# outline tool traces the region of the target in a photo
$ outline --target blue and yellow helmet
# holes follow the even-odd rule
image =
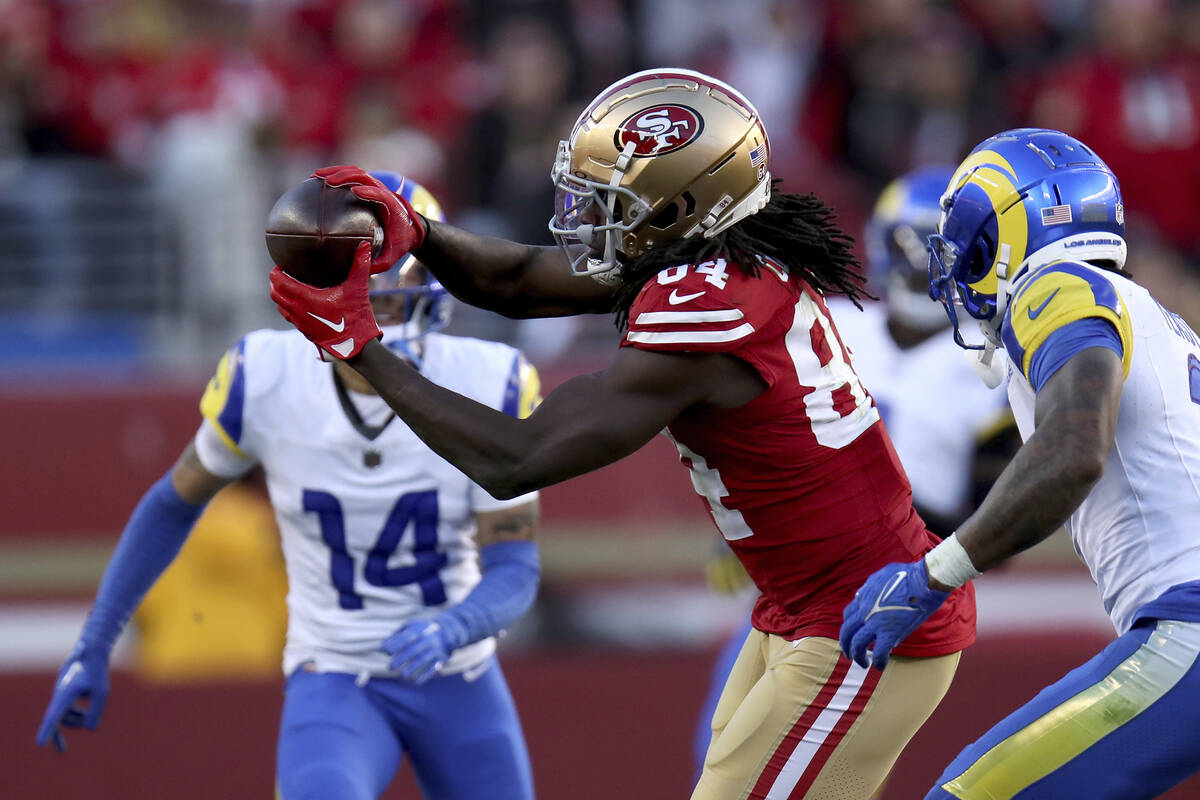
[[[453,301],[443,286],[409,253],[402,257],[386,271],[372,276],[369,280],[369,296],[374,302],[376,317],[381,325],[404,325],[403,332],[389,332],[384,341],[388,344],[413,340],[430,332],[444,328],[449,322]],[[415,211],[427,219],[445,222],[445,217],[440,205],[430,192],[414,180],[392,171],[373,171],[369,173],[392,191],[406,199]]]
[[[950,165],[920,167],[892,181],[880,195],[864,232],[868,271],[872,288],[887,300],[890,313],[898,316],[907,323],[931,328],[945,325],[945,316],[939,305],[928,298],[927,273],[928,268],[927,239],[936,232],[941,212],[940,199],[954,170]]]
[[[960,346],[977,349],[964,343],[958,328],[956,305],[994,331],[1000,326],[1013,282],[1027,265],[1061,259],[1110,261],[1120,268],[1125,261],[1124,211],[1117,177],[1099,157],[1080,141],[1064,133],[1047,129],[1028,128],[1005,131],[980,143],[956,169],[941,199],[942,214],[937,233],[930,237],[929,271],[931,296],[944,304]]]

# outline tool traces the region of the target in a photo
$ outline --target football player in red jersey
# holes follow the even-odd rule
[[[974,639],[974,599],[970,591],[958,591],[877,669],[860,668],[841,654],[837,640],[843,608],[866,576],[891,561],[917,559],[937,543],[912,507],[911,490],[871,397],[859,381],[826,307],[824,294],[860,295],[861,279],[846,237],[817,198],[772,191],[767,135],[753,106],[736,90],[708,76],[680,68],[634,73],[605,90],[587,107],[560,148],[552,173],[559,194],[550,227],[562,247],[534,247],[482,236],[423,219],[357,167],[330,167],[315,174],[385,208],[386,246],[414,251],[452,293],[469,302],[516,317],[615,312],[626,333],[609,368],[565,382],[526,420],[511,419],[433,384],[382,347],[366,295],[366,277],[376,266],[364,244],[345,283],[325,290],[306,286],[275,269],[271,293],[284,316],[319,346],[357,369],[427,444],[499,498],[543,487],[619,460],[663,430],[674,443],[713,519],[762,593],[743,649],[714,715],[712,742],[693,798],[870,798],[902,749],[944,696],[962,651]]]

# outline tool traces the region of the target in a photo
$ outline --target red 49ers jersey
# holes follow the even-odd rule
[[[910,487],[872,399],[856,375],[820,293],[768,263],[755,278],[721,260],[665,269],[645,285],[631,307],[628,330],[621,344],[652,351],[726,352],[752,365],[769,387],[749,404],[733,409],[700,409],[681,414],[667,429],[713,519],[762,594],[753,611],[754,627],[791,639],[807,636],[838,637],[844,607],[869,574],[888,563],[917,560],[938,542],[913,509]],[[926,656],[956,652],[974,641],[974,589],[969,585],[955,592],[933,617],[894,650],[897,655]]]

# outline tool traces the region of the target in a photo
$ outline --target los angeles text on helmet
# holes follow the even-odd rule
[[[1104,238],[1100,239],[1075,240],[1064,242],[1064,248],[1069,249],[1088,246],[1119,246],[1124,243],[1119,239],[1113,238]]]

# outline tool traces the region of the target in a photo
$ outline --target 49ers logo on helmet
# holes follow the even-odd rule
[[[703,129],[704,123],[698,112],[686,106],[675,104],[663,104],[641,110],[625,119],[618,127],[614,137],[614,145],[621,152],[631,141],[635,146],[632,156],[637,157],[657,156],[681,149],[696,139]]]

